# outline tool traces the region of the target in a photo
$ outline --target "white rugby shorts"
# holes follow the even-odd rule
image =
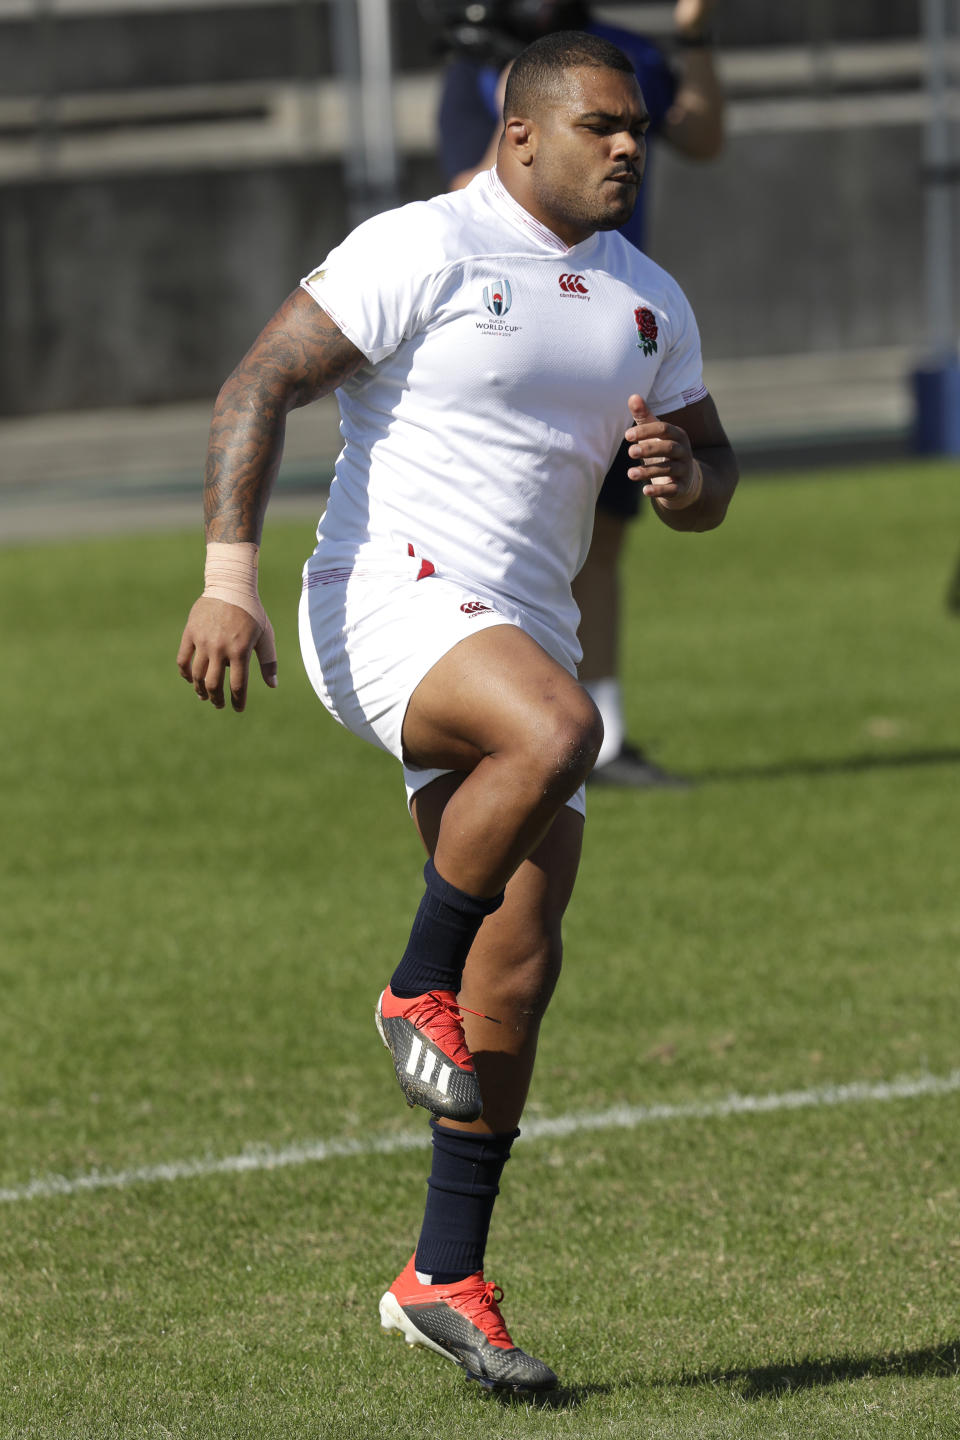
[[[307,675],[321,702],[334,719],[356,736],[396,756],[403,768],[408,805],[416,792],[449,770],[414,767],[404,762],[401,731],[409,700],[420,681],[455,644],[480,630],[507,623],[522,629],[553,654],[556,648],[545,644],[542,629],[519,609],[469,589],[458,582],[435,574],[423,579],[373,568],[320,568],[315,559],[305,565],[299,613],[300,644]],[[586,811],[583,785],[566,803],[582,815]]]

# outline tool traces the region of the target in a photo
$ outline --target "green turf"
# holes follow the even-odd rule
[[[425,1150],[5,1202],[0,1209],[0,1436],[6,1437],[518,1437],[951,1437],[960,1434],[959,1094],[909,1100],[668,1122],[517,1143],[495,1219],[487,1269],[506,1289],[505,1313],[518,1341],[554,1365],[565,1384],[554,1407],[489,1402],[440,1359],[380,1336],[375,1301],[413,1248],[424,1192]],[[956,465],[910,463],[743,483],[727,525],[713,536],[680,537],[647,519],[632,534],[626,669],[631,728],[664,763],[699,780],[688,793],[592,792],[583,868],[566,926],[567,966],[544,1032],[531,1117],[655,1103],[677,1104],[957,1070],[960,746],[955,719],[960,622],[943,605],[959,542]],[[405,1112],[372,1025],[372,1003],[406,936],[422,865],[395,764],[344,734],[323,715],[301,672],[295,622],[299,568],[312,540],[310,523],[267,527],[262,586],[281,644],[281,689],[254,686],[246,715],[212,714],[177,677],[172,659],[202,561],[196,534],[24,548],[0,554],[5,640],[2,688],[3,903],[0,921],[0,1187],[19,1191],[33,1177],[115,1172],[328,1139],[423,1133],[423,1117]]]

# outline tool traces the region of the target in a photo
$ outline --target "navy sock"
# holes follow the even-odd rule
[[[390,981],[390,988],[399,998],[411,998],[433,990],[451,990],[458,993],[468,952],[484,918],[502,905],[503,894],[488,898],[472,896],[443,880],[430,858],[424,869],[426,890],[420,904],[405,952]]]
[[[433,1284],[452,1284],[482,1269],[488,1231],[502,1172],[519,1131],[490,1135],[447,1129],[433,1120],[433,1153],[424,1218],[416,1252],[415,1267],[418,1273],[430,1276]]]

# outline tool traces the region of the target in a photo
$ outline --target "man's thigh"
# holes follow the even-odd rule
[[[299,612],[301,648],[308,677],[326,709],[352,733],[403,760],[401,727],[410,697],[422,679],[443,655],[464,638],[471,638],[486,627],[518,624],[519,616],[486,603],[463,586],[437,576],[418,581],[415,572],[409,576],[307,568]]]
[[[517,625],[500,625],[481,631],[458,643],[430,668],[411,695],[401,729],[405,764],[417,767],[470,771],[486,756],[525,745],[529,737],[545,730],[545,723],[564,711],[579,717],[591,703],[575,677]]]

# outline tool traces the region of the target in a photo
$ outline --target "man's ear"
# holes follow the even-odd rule
[[[520,164],[527,166],[532,162],[536,149],[536,129],[529,120],[511,116],[505,123],[503,144]]]

